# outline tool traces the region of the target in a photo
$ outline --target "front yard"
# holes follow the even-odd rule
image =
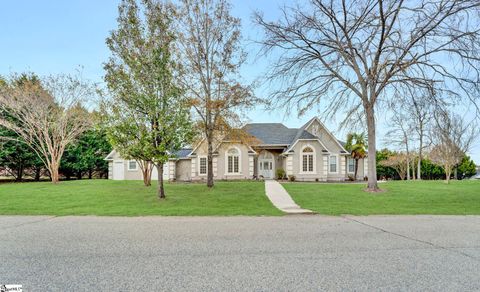
[[[156,183],[150,187],[145,187],[141,181],[84,180],[79,181],[65,181],[55,185],[48,182],[36,183],[10,183],[0,184],[0,215],[102,215],[125,216],[168,215],[202,216],[211,215],[282,215],[265,197],[264,182],[217,182],[214,189],[210,190],[203,184],[195,184],[167,183],[165,186],[167,199],[161,202],[156,196]]]
[[[376,194],[364,193],[365,184],[341,184],[319,183],[284,183],[283,185],[297,204],[304,208],[326,215],[340,215],[344,214],[359,215],[388,214],[420,214],[465,215],[480,215],[480,181],[454,181],[448,185],[443,181],[396,181],[379,184],[381,188],[388,191]]]
[[[283,214],[271,204],[265,194],[264,182],[247,181],[231,182],[216,182],[214,189],[210,190],[203,184],[166,183],[167,198],[164,202],[156,198],[156,186],[144,187],[141,181],[82,180],[80,181],[65,181],[55,186],[49,182],[35,183],[10,183],[0,184],[0,215],[100,215],[123,216],[173,215],[184,216],[279,215]],[[336,215],[409,214],[480,215],[480,181],[453,181],[449,186],[442,181],[397,181],[379,184],[387,192],[372,194],[362,191],[366,184],[303,183],[299,182],[282,184],[296,203],[302,207],[325,215]]]

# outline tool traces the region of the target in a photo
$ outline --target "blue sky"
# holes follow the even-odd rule
[[[65,72],[72,72],[81,67],[84,76],[96,82],[103,82],[103,74],[102,63],[108,59],[109,52],[105,44],[105,39],[111,30],[116,27],[117,8],[118,0],[3,0],[0,12],[0,75],[7,75],[13,72],[31,71],[40,75]],[[259,35],[258,29],[251,22],[252,10],[262,10],[268,18],[276,18],[280,4],[292,2],[287,0],[283,1],[267,0],[233,0],[234,6],[233,14],[242,18],[244,37],[248,39],[256,39]],[[300,126],[317,113],[313,110],[299,118],[294,114],[286,116],[284,109],[267,112],[259,108],[252,111],[248,114],[249,121],[262,122],[282,122],[291,128]],[[241,72],[244,79],[249,82],[260,76],[267,66],[267,60],[254,58],[259,49],[255,45],[247,41],[246,49],[250,57]],[[325,121],[326,126],[340,139],[344,138],[349,129],[337,130],[337,121],[329,120]],[[379,146],[387,146],[382,140],[382,135],[385,131],[385,119],[383,115],[378,118]],[[480,165],[480,144],[478,140],[470,154],[475,161]],[[260,87],[256,93],[260,96],[265,96],[268,92],[268,88]]]

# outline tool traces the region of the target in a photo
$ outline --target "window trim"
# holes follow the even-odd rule
[[[135,160],[127,160],[127,171],[138,171],[138,162]],[[131,162],[135,162],[135,168],[131,168],[130,165]]]
[[[225,174],[230,175],[240,175],[242,174],[242,170],[241,165],[242,165],[241,160],[242,162],[241,155],[241,150],[236,146],[229,146],[225,152]],[[228,170],[228,160],[230,156],[234,157],[238,157],[238,172],[230,172]],[[239,154],[233,155],[228,153],[231,149],[235,149],[238,153]],[[234,171],[235,167],[234,166],[234,158],[232,158],[232,171]]]
[[[198,155],[198,175],[201,176],[206,176],[208,173],[208,156],[204,155],[200,155],[199,157]],[[206,166],[206,171],[205,173],[201,173],[200,168],[201,170],[201,161],[204,157],[205,158]]]
[[[310,144],[306,144],[301,148],[300,155],[300,163],[299,167],[300,169],[299,173],[302,174],[317,174],[316,163],[316,151],[314,147]],[[303,171],[303,166],[304,156],[306,156],[308,157],[308,155],[312,155],[313,159],[312,160],[312,171],[308,171],[308,158],[307,159],[307,171]],[[303,151],[307,148],[309,148],[313,151],[311,152],[305,152]]]
[[[339,162],[338,155],[336,154],[331,154],[329,155],[328,164],[328,173],[334,174],[338,174],[339,172]],[[336,171],[331,171],[331,160],[330,162],[331,157],[335,157],[335,162],[336,160],[335,166],[336,164]]]
[[[347,173],[350,174],[354,174],[355,170],[356,159],[355,161],[355,159],[351,157],[347,157]],[[349,168],[349,160],[353,161],[353,171],[350,171]]]

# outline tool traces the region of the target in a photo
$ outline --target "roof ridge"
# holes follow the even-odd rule
[[[244,125],[259,124],[273,124],[286,126],[282,123],[280,123],[276,122],[278,123],[270,122],[255,122],[251,123],[248,123]]]

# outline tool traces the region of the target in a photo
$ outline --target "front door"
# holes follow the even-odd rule
[[[259,175],[264,178],[271,179],[273,178],[273,159],[259,159]]]

